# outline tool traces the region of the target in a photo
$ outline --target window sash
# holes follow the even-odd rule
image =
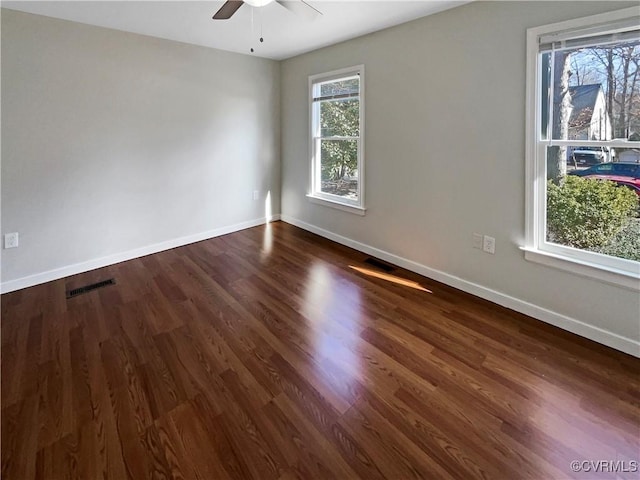
[[[546,149],[550,146],[604,146],[614,148],[636,148],[640,143],[621,139],[604,141],[582,140],[555,140],[542,137],[543,113],[553,119],[551,108],[545,112],[542,103],[542,54],[550,51],[555,43],[556,48],[575,48],[605,41],[619,41],[622,32],[626,37],[633,31],[637,34],[640,17],[640,8],[633,7],[626,9],[574,20],[529,29],[527,33],[527,72],[526,151],[527,159],[526,182],[526,201],[525,244],[522,248],[526,259],[572,272],[579,275],[585,275],[602,281],[634,290],[640,290],[640,264],[634,261],[551,243],[546,240],[547,229],[546,220],[546,168]],[[573,37],[582,37],[582,44],[566,42]],[[613,33],[609,38],[605,38],[607,32]],[[624,27],[633,24],[634,28]]]
[[[614,20],[601,22],[591,25],[568,28],[542,33],[537,37],[538,47],[538,53],[536,61],[536,95],[540,95],[540,89],[543,84],[542,75],[542,58],[544,54],[550,54],[549,67],[551,74],[549,81],[548,105],[536,104],[536,109],[546,109],[546,120],[539,111],[536,134],[545,137],[554,146],[558,140],[553,139],[551,133],[554,110],[554,65],[556,52],[567,50],[576,50],[589,47],[604,46],[625,42],[630,43],[640,43],[640,9],[631,8],[626,10],[630,15]],[[622,148],[635,148],[640,142],[613,145],[616,139],[612,139],[606,146]],[[547,128],[543,132],[543,126]]]
[[[636,141],[631,141],[623,139],[603,140],[578,140],[574,139],[566,140],[557,140],[540,138],[538,141],[542,143],[546,146],[565,146],[569,147],[574,146],[588,146],[599,147],[622,148],[640,148],[640,142]]]
[[[323,102],[339,100],[350,99],[359,99],[360,95],[358,91],[357,93],[349,93],[334,95],[321,96],[312,98],[313,102],[319,102],[317,103]]]
[[[359,140],[361,136],[324,136],[321,135],[317,136],[313,136],[314,140],[318,139],[321,140]]]
[[[553,77],[555,69],[554,65],[555,59],[554,51],[547,52],[539,52],[536,60],[537,72],[536,76],[537,86],[537,90],[536,95],[540,97],[536,106],[538,113],[537,118],[536,141],[546,141],[550,146],[563,145],[569,145],[578,141],[580,145],[607,146],[614,148],[640,148],[640,141],[631,141],[621,138],[616,138],[609,140],[594,140],[554,139],[552,134],[554,113],[555,113],[554,94],[555,79]],[[548,86],[549,91],[546,98],[547,102],[542,103],[542,89],[545,82],[544,78],[543,55],[550,54],[549,64],[548,66],[551,72],[551,78],[548,79]],[[634,39],[640,43],[640,30],[633,32],[635,36]]]
[[[364,96],[364,66],[360,65],[324,74],[309,76],[311,141],[310,146],[311,167],[310,172],[310,196],[336,204],[342,204],[348,207],[354,207],[360,211],[364,212],[364,165],[363,158]],[[320,155],[321,143],[328,140],[339,141],[357,141],[357,200],[321,191],[321,172],[322,164]],[[324,102],[337,102],[347,100],[359,100],[359,136],[323,136],[321,129],[320,105]],[[358,77],[358,92],[334,95],[320,95],[322,85],[339,81],[351,80]]]
[[[349,75],[341,75],[326,77],[313,82],[313,95],[312,102],[336,99],[350,98],[354,97],[356,98],[360,96],[360,73]],[[344,81],[352,80],[354,79],[358,79],[358,92],[349,92],[344,94],[330,95],[322,95],[321,90],[322,86],[328,84]]]

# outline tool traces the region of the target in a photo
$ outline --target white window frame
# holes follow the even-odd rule
[[[309,145],[310,167],[309,188],[307,197],[311,202],[360,215],[365,215],[365,195],[364,154],[365,110],[365,76],[364,65],[359,65],[328,72],[309,76],[309,120],[310,130]],[[336,195],[325,193],[320,190],[320,155],[319,110],[318,106],[314,101],[314,86],[328,81],[349,78],[349,77],[359,76],[359,136],[356,140],[358,156],[357,160],[358,184],[357,200],[350,199]],[[345,139],[341,137],[337,139]]]
[[[636,291],[640,291],[640,264],[636,262],[588,251],[546,242],[546,147],[557,145],[572,145],[576,141],[544,140],[540,139],[541,111],[541,78],[539,48],[540,38],[553,36],[558,41],[569,39],[585,32],[604,32],[611,31],[609,25],[630,20],[640,22],[640,8],[633,7],[625,9],[534,28],[527,29],[526,150],[526,244],[521,247],[527,260],[563,270]],[[610,141],[581,141],[581,145],[617,147],[630,147],[626,140],[612,140]]]

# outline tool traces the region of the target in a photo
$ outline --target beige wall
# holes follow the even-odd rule
[[[274,214],[279,213],[280,158],[279,107],[279,66],[278,62],[2,9],[2,233],[20,232],[20,248],[2,251],[2,282],[5,289],[97,266],[102,258],[110,262],[260,221],[265,215],[265,197],[270,191]],[[260,200],[253,201],[253,190],[260,190]]]
[[[600,341],[640,354],[640,296],[634,292],[528,262],[518,247],[524,243],[525,213],[525,41],[527,28],[630,6],[634,3],[596,2],[477,2],[282,62],[282,218],[345,242],[391,258],[454,285]],[[308,188],[308,131],[307,76],[362,63],[366,69],[366,182],[367,216],[361,217],[308,202],[305,198]],[[493,256],[471,247],[474,231],[496,237],[497,251]]]

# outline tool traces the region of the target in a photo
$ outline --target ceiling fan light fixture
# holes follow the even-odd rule
[[[268,4],[273,2],[275,0],[244,0],[244,2],[252,6],[253,7],[262,7],[268,5]]]

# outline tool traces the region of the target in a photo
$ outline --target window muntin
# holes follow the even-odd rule
[[[360,66],[310,77],[311,95],[311,155],[312,159],[311,172],[311,196],[352,207],[363,208],[363,128],[363,94],[364,68]]]
[[[527,251],[549,252],[553,256],[636,277],[640,276],[640,242],[631,242],[631,252],[604,245],[595,247],[579,238],[575,243],[555,234],[551,227],[557,224],[557,211],[549,210],[549,182],[564,184],[568,173],[587,178],[582,172],[588,168],[601,170],[593,174],[607,175],[608,162],[615,161],[622,152],[640,148],[640,73],[636,73],[640,56],[640,33],[637,8],[529,30],[528,37],[529,65],[529,85],[528,176]],[[589,211],[590,205],[586,202],[583,217],[570,219],[587,227],[586,236],[591,234]],[[640,229],[640,218],[635,217],[625,230],[628,238]],[[625,188],[624,178],[615,185]],[[579,217],[582,211],[571,212]],[[556,215],[552,222],[548,215]],[[606,163],[600,167],[593,167],[600,163]]]

